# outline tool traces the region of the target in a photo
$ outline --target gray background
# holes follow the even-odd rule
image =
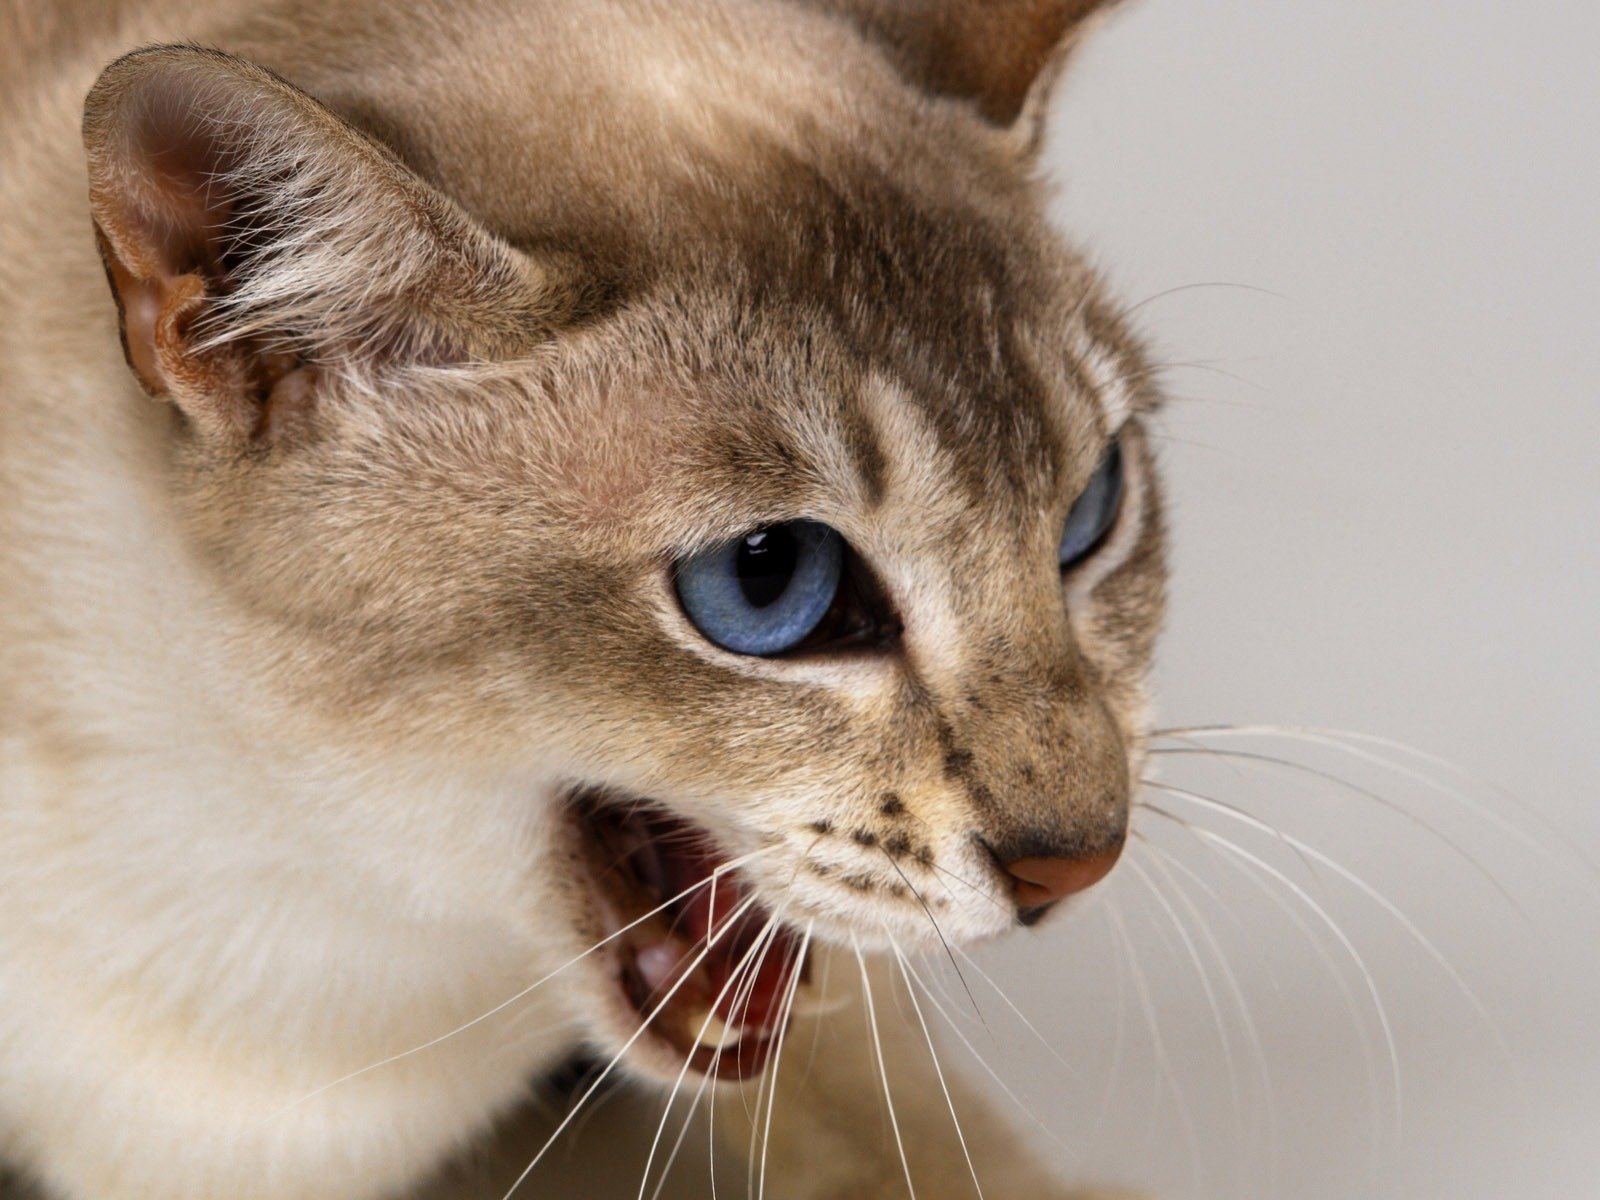
[[[1139,0],[1100,30],[1063,88],[1048,149],[1060,218],[1131,301],[1166,364],[1171,406],[1159,423],[1176,525],[1173,609],[1156,682],[1166,723],[1266,721],[1373,731],[1449,758],[1466,771],[1450,798],[1406,774],[1286,739],[1231,744],[1331,768],[1438,831],[1319,778],[1253,763],[1225,769],[1200,756],[1161,759],[1161,775],[1255,813],[1343,866],[1401,911],[1456,972],[1464,989],[1371,893],[1288,843],[1188,801],[1159,801],[1245,848],[1321,906],[1365,963],[1388,1017],[1399,1066],[1400,1114],[1381,1026],[1349,951],[1290,887],[1232,851],[1156,819],[1144,828],[1195,877],[1136,853],[1190,941],[1135,871],[1120,871],[1085,910],[984,960],[1077,1076],[1060,1066],[975,982],[993,1036],[972,1041],[1067,1148],[1057,1154],[1077,1171],[1151,1187],[1165,1197],[1578,1198],[1600,1196],[1600,900],[1584,855],[1600,859],[1595,741],[1600,583],[1596,319],[1600,317],[1600,71],[1600,14],[1575,2]],[[1117,970],[1116,919],[1122,919],[1149,992],[1148,1021],[1131,969]],[[1503,892],[1441,838],[1478,860]]]

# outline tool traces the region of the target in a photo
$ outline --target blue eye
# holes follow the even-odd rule
[[[1099,546],[1115,521],[1122,499],[1124,483],[1123,463],[1119,444],[1114,440],[1106,451],[1094,474],[1067,516],[1059,548],[1059,562],[1063,570],[1075,566]]]
[[[794,648],[818,627],[833,606],[844,572],[844,541],[836,531],[817,522],[801,520],[766,527],[678,563],[675,574],[676,589],[684,610],[696,627],[715,644],[738,654],[769,656]]]

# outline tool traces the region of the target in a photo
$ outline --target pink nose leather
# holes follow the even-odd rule
[[[1039,857],[1018,859],[1006,864],[1005,869],[1014,881],[1014,894],[1019,907],[1025,910],[1038,908],[1087,889],[1105,877],[1118,861],[1124,844],[1119,840],[1107,849],[1088,857]]]

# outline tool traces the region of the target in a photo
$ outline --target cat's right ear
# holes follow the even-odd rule
[[[227,55],[184,45],[136,51],[107,67],[87,97],[83,127],[93,220],[119,313],[126,360],[147,391],[175,403],[199,437],[233,448],[301,426],[328,381],[360,374],[371,380],[394,366],[480,362],[518,353],[568,317],[577,295],[571,272],[530,258],[491,235],[451,201],[317,101],[263,68]]]
[[[1118,0],[799,0],[806,4],[845,18],[878,44],[907,79],[931,94],[970,102],[985,119],[1012,141],[1021,157],[1029,158],[1039,149],[1049,97],[1066,61],[1098,19],[1117,6]]]

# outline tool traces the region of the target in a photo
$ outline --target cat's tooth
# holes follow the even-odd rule
[[[737,1043],[741,1036],[740,1031],[729,1027],[726,1023],[711,1010],[705,1010],[690,1015],[690,1027],[698,1030],[698,1044],[713,1049],[721,1049]]]
[[[847,1006],[847,997],[837,992],[831,996],[826,995],[821,989],[803,982],[796,990],[790,1012],[792,1019],[826,1016],[838,1012]]]

